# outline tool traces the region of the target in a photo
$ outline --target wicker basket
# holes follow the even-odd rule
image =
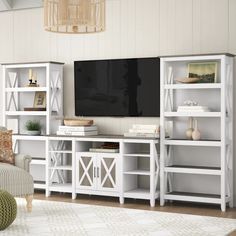
[[[89,126],[93,125],[93,120],[77,119],[64,119],[64,125],[69,126]]]

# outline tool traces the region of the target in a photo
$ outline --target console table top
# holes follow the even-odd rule
[[[139,139],[143,140],[141,139],[148,140],[159,140],[159,138],[141,137],[126,137],[123,135],[109,135],[102,134],[98,135],[84,136],[76,136],[72,135],[74,136],[58,135],[44,135],[47,137],[65,137],[69,138],[67,137],[74,138],[88,138],[86,139],[95,138],[112,139]]]
[[[183,57],[198,56],[213,56],[224,55],[230,57],[235,57],[235,55],[230,53],[224,52],[226,53],[217,53],[201,54],[189,54],[183,55],[185,54],[181,55],[168,55],[158,56],[161,58],[176,57]]]
[[[37,62],[21,62],[17,63],[19,62],[11,63],[1,63],[1,65],[17,65],[32,64],[46,64],[44,63],[59,64],[63,65],[66,64],[62,62],[50,61],[41,61]]]
[[[32,136],[25,134],[13,134],[13,137],[29,137],[27,138],[34,137],[36,138],[39,137],[59,138],[75,138],[92,139],[129,139],[146,140],[159,140],[159,138],[143,137],[126,137],[123,135],[108,135],[102,134],[98,135],[84,136],[60,135],[53,134],[49,135],[42,135]]]

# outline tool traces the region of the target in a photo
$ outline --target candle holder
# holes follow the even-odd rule
[[[31,87],[39,87],[39,85],[37,83],[37,75],[35,71],[34,73],[32,69],[29,69],[29,84],[26,86]]]

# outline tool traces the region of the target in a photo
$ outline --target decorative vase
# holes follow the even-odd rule
[[[200,131],[198,129],[198,123],[196,119],[194,121],[194,131],[192,133],[192,139],[195,140],[200,140],[201,136]]]
[[[189,117],[189,128],[186,130],[185,135],[186,133],[186,138],[190,140],[192,139],[193,127],[193,118],[191,117]]]

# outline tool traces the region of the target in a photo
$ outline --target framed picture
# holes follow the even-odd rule
[[[46,92],[37,92],[35,93],[34,102],[34,108],[46,108]]]
[[[188,66],[188,77],[191,78],[198,78],[197,83],[216,83],[217,81],[217,62],[210,62],[206,63],[189,63]]]

